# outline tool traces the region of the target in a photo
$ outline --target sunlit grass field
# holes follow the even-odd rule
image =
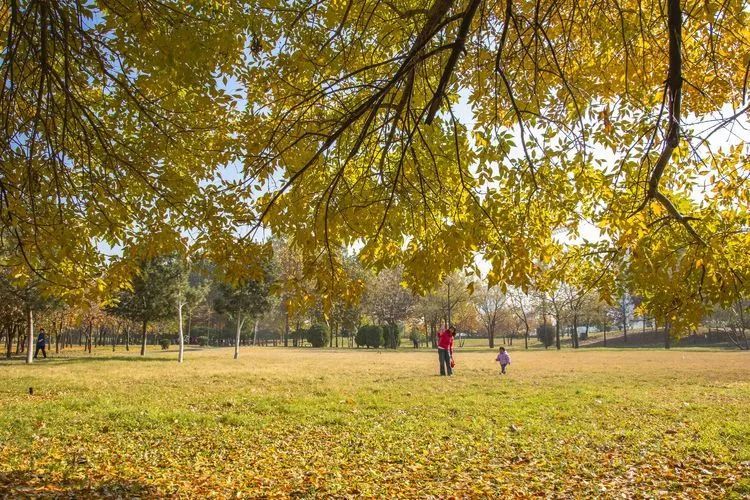
[[[72,353],[26,366],[17,361],[0,363],[0,496],[174,496],[193,497],[322,496],[455,497],[548,495],[553,497],[750,496],[750,354],[737,352],[675,350],[524,352],[514,345],[509,375],[501,377],[490,351],[457,352],[457,374],[451,378],[437,376],[437,355],[433,352],[243,348],[240,359],[233,361],[231,349],[190,350],[182,367],[175,362],[176,353],[151,351],[144,360],[134,352]]]

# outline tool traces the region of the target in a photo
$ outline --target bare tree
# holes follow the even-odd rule
[[[515,289],[510,292],[510,300],[509,302],[511,310],[521,324],[524,331],[524,345],[525,349],[528,349],[528,342],[530,333],[533,326],[533,321],[534,311],[533,302],[530,296],[518,289]]]
[[[489,347],[494,349],[495,343],[495,333],[504,307],[509,298],[497,286],[491,287],[485,284],[474,296],[474,303],[479,314],[482,325],[488,337]]]
[[[371,278],[367,284],[364,301],[365,310],[369,312],[376,319],[389,327],[389,334],[386,343],[388,347],[396,348],[399,340],[393,336],[398,335],[398,324],[406,319],[409,315],[415,302],[415,295],[402,286],[402,270],[398,268],[384,270]]]

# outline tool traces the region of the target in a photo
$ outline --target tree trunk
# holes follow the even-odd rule
[[[6,358],[9,359],[11,358],[13,341],[14,334],[16,329],[16,325],[11,325],[8,329],[7,345],[6,354]]]
[[[27,307],[27,347],[28,349],[26,359],[26,363],[30,365],[33,361],[34,351],[34,322],[33,311],[31,307]]]
[[[526,324],[525,327],[525,335],[524,339],[525,343],[525,350],[528,350],[529,329],[529,328],[528,324]]]
[[[560,332],[560,324],[559,319],[556,319],[555,331],[556,339],[555,344],[556,342],[556,349],[559,350],[561,349]]]
[[[284,336],[283,343],[284,347],[288,347],[288,342],[290,330],[290,324],[289,305],[287,300],[285,304],[285,321]]]
[[[142,333],[141,346],[140,355],[144,357],[146,349],[147,341],[147,325],[148,323],[145,319],[142,323]]]
[[[58,329],[56,333],[55,344],[55,353],[59,355],[60,343],[60,338],[63,333],[63,320],[61,320]]]
[[[192,310],[189,308],[187,316],[187,328],[185,334],[186,335],[188,344],[192,343],[191,342],[192,336]]]
[[[238,359],[239,355],[239,348],[241,336],[241,331],[243,323],[241,313],[238,312],[237,315],[236,327],[235,348],[234,355],[234,359]]]
[[[56,354],[58,351],[58,347],[57,349],[58,344],[59,336],[57,328],[57,320],[53,319],[51,332],[55,334],[55,338]]]
[[[627,343],[627,318],[625,318],[623,322],[623,343]]]
[[[91,320],[89,323],[87,339],[86,343],[85,350],[90,354],[92,350],[92,342],[93,328],[93,324]]]
[[[178,356],[178,363],[182,363],[184,359],[184,343],[183,320],[183,313],[182,315],[183,308],[183,304],[180,300],[178,303],[178,341],[179,345]]]
[[[258,341],[257,337],[258,329],[258,324],[259,320],[256,316],[254,323],[253,332],[253,346],[257,345]]]
[[[670,326],[669,322],[665,322],[664,333],[664,343],[665,349],[670,349],[671,347],[670,330],[669,326]]]
[[[578,318],[577,314],[573,314],[573,325],[572,340],[573,348],[577,349],[579,347],[578,336]]]
[[[125,330],[125,347],[126,351],[129,351],[129,343],[130,339],[129,330],[129,325],[126,325]]]
[[[11,356],[12,338],[13,326],[11,325],[12,326],[8,326],[7,332],[6,345],[6,355],[5,357],[9,359]]]
[[[452,325],[451,321],[452,321],[451,315],[452,313],[451,294],[451,290],[450,283],[447,283],[447,289],[448,309],[448,313],[446,329]]]

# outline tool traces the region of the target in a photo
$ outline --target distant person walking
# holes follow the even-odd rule
[[[37,358],[40,349],[45,359],[47,358],[46,351],[46,342],[47,344],[45,329],[41,328],[36,343],[36,350],[33,358]]]
[[[441,330],[438,336],[438,349],[440,368],[440,375],[443,376],[447,375],[452,377],[454,364],[453,359],[453,350],[454,338],[456,333],[455,329],[452,325],[451,327]]]
[[[499,352],[496,359],[496,362],[499,362],[501,367],[501,374],[506,374],[506,367],[511,363],[511,359],[508,353],[504,347],[500,347]]]

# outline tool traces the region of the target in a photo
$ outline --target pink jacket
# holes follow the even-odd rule
[[[442,349],[446,349],[450,351],[451,355],[453,354],[453,346],[454,340],[453,336],[449,330],[445,329],[440,331],[438,335],[438,348]]]

